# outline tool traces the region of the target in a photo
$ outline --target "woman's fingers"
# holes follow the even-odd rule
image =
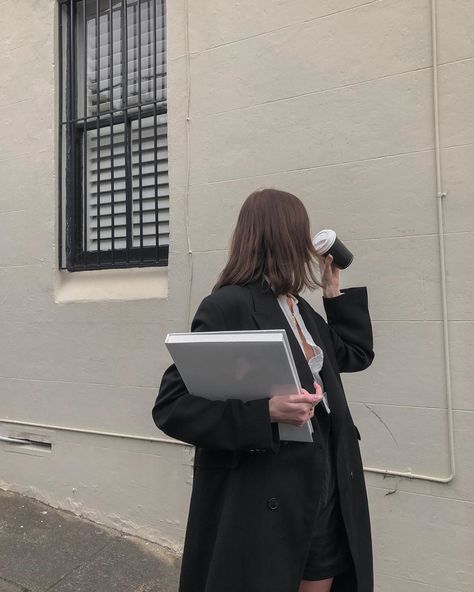
[[[323,285],[323,289],[332,286],[339,281],[339,269],[333,262],[334,260],[332,255],[327,255],[324,259],[319,261],[321,281]]]
[[[315,381],[313,384],[314,384],[315,390],[317,395],[322,396],[322,389],[320,385]]]
[[[312,406],[317,403],[322,399],[322,394],[316,394],[310,393],[303,388],[303,394],[289,395],[289,402],[293,404],[309,404]]]
[[[321,276],[323,275],[324,268],[325,266],[325,262],[324,258],[320,255],[318,253],[317,258],[318,262]]]
[[[270,398],[269,408],[272,421],[281,421],[300,426],[304,425],[314,414],[314,408],[322,399],[322,394],[310,393],[303,388],[301,393],[288,395],[277,395]]]
[[[333,259],[332,255],[328,255],[326,258],[325,263],[324,275],[326,280],[326,282],[330,284],[332,281],[332,277],[333,269],[332,265]]]

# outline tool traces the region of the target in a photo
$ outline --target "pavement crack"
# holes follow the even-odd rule
[[[73,573],[84,565],[90,562],[98,555],[107,547],[114,543],[116,541],[108,541],[104,546],[97,550],[97,552],[93,554],[85,560],[78,565],[73,568],[68,572],[62,576],[50,586],[43,591],[48,592],[54,589],[55,586]]]
[[[15,592],[33,592],[31,589],[24,586],[14,581],[9,579],[2,576],[0,576],[0,585],[2,582],[4,583],[15,588]],[[12,591],[13,592],[13,588]]]

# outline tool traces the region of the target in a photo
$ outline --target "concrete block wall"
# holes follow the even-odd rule
[[[267,0],[220,3],[203,0],[167,2],[171,202],[171,251],[169,268],[141,274],[131,269],[115,276],[117,291],[110,297],[111,272],[57,272],[57,87],[56,8],[54,0],[0,2],[3,17],[0,23],[0,129],[0,236],[2,301],[0,377],[1,417],[41,424],[163,438],[151,421],[150,411],[162,373],[170,361],[162,342],[168,330],[186,330],[186,317],[208,293],[226,259],[230,236],[241,202],[256,187],[273,186],[290,191],[304,199],[314,229],[334,227],[356,255],[354,264],[342,274],[342,286],[367,285],[375,335],[376,361],[366,372],[342,377],[360,435],[365,466],[439,476],[449,474],[449,463],[434,151],[431,0]],[[474,3],[470,0],[437,0],[441,159],[443,184],[448,306],[456,468],[455,478],[449,484],[366,473],[372,518],[377,592],[468,592],[474,588],[473,456],[474,414],[472,357],[474,353],[473,267],[469,255],[473,248],[474,64]],[[24,453],[0,443],[1,486],[28,494],[102,522],[179,549],[183,540],[191,483],[192,449],[182,445],[36,427],[53,441],[52,454]],[[188,199],[193,280],[188,304],[189,253],[184,219]],[[0,422],[0,434],[33,429]],[[323,314],[320,292],[305,294]],[[189,86],[189,155],[186,129]],[[94,283],[94,295],[84,287],[87,281]],[[187,55],[186,16],[189,34]]]

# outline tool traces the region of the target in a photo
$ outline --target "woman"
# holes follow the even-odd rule
[[[194,476],[178,592],[373,592],[372,551],[369,511],[358,439],[360,435],[352,420],[339,373],[360,371],[368,367],[374,358],[372,332],[365,287],[339,289],[339,272],[329,255],[324,261],[313,249],[308,215],[300,199],[286,192],[268,189],[252,193],[242,205],[232,240],[229,259],[210,295],[203,299],[192,321],[191,331],[251,330],[285,328],[303,389],[303,394],[270,396],[245,403],[237,399],[216,402],[189,394],[174,364],[165,371],[152,413],[155,424],[169,436],[195,445]],[[312,419],[314,443],[280,441],[277,422],[301,425]],[[303,288],[322,288],[327,323],[299,293]],[[317,278],[313,266],[320,264],[321,282]],[[322,389],[328,398],[320,404]]]

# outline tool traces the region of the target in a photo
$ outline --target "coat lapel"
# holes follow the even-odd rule
[[[259,329],[285,329],[287,334],[292,353],[300,380],[301,386],[309,392],[314,392],[314,379],[306,358],[297,339],[282,310],[278,301],[266,280],[257,280],[246,284],[252,294],[254,309],[252,315]],[[308,330],[316,343],[320,346],[324,354],[324,360],[320,373],[327,395],[328,403],[331,410],[332,426],[337,448],[341,426],[345,421],[347,405],[335,362],[330,359],[331,344],[326,343],[319,330],[314,316],[308,313],[306,301],[298,296],[300,303],[298,308]]]
[[[289,342],[302,387],[310,392],[314,392],[314,378],[305,356],[298,341],[281,308],[276,297],[267,281],[265,279],[253,281],[247,285],[252,295],[254,307],[252,315],[259,328],[264,330],[273,329],[285,329],[288,337]],[[315,342],[324,350],[324,345],[322,342],[321,337],[314,324],[307,324],[307,319],[302,317]],[[320,374],[324,383],[325,367],[324,362]]]
[[[328,348],[333,344],[327,344],[325,339],[322,336],[318,328],[317,322],[315,321],[314,316],[310,315],[307,309],[309,305],[301,296],[298,296],[298,305],[299,311],[307,329],[313,338],[316,344],[320,346],[324,354],[324,359],[322,368],[320,374],[324,384],[326,384],[330,371],[329,365],[330,364]]]
[[[337,363],[333,353],[333,347],[331,342],[327,343],[321,336],[321,332],[318,329],[317,317],[309,311],[310,305],[301,297],[299,297],[299,311],[308,330],[317,344],[322,348],[324,355],[324,360],[320,375],[323,381],[331,413],[331,424],[336,440],[336,446],[338,446],[339,434],[342,427],[347,418],[348,408],[341,379],[337,367]]]

